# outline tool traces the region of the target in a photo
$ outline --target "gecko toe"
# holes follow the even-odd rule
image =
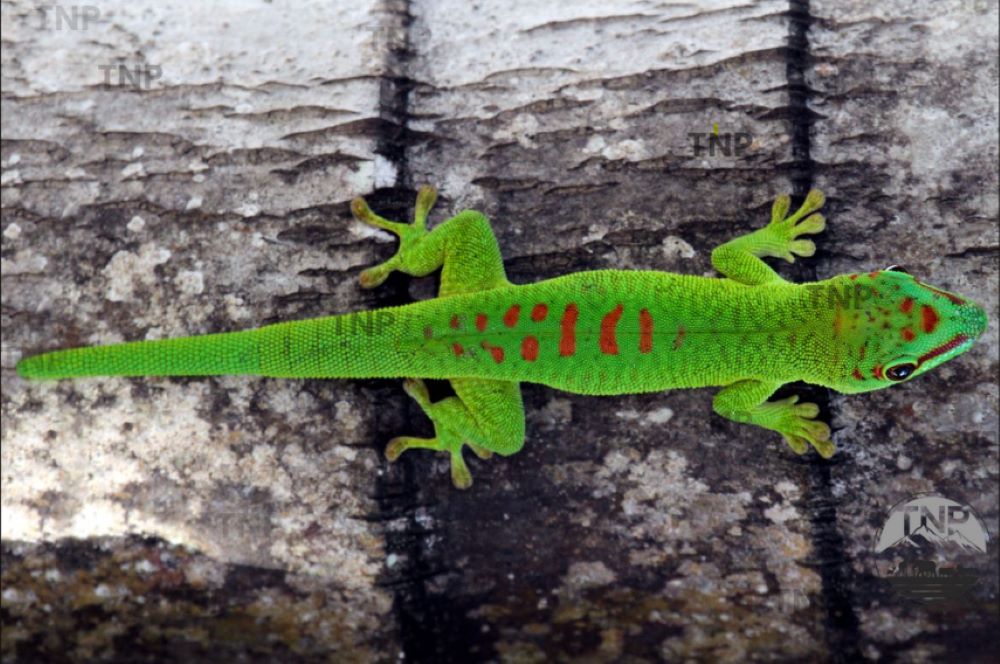
[[[471,474],[466,465],[462,456],[461,447],[451,451],[451,475],[453,484],[456,488],[464,490],[470,488],[473,482]]]
[[[796,454],[801,455],[805,453],[808,449],[808,443],[803,437],[787,434],[781,434],[789,446]]]

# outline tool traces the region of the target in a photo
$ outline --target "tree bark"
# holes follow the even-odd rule
[[[395,381],[291,381],[260,379],[104,379],[28,384],[12,372],[20,355],[69,346],[222,331],[405,302],[434,295],[434,280],[393,278],[374,292],[359,289],[357,275],[395,250],[390,238],[352,222],[347,203],[360,194],[383,216],[409,219],[417,185],[434,183],[442,192],[433,220],[473,207],[491,217],[513,282],[528,282],[588,268],[652,269],[711,275],[710,249],[765,222],[774,195],[824,189],[828,226],[816,257],[778,268],[797,281],[903,263],[922,280],[969,296],[997,320],[997,6],[995,2],[722,2],[671,5],[652,2],[466,3],[455,0],[214,4],[168,7],[145,1],[55,7],[16,0],[5,4],[2,80],[3,446],[4,657],[153,657],[375,660],[698,660],[983,659],[997,648],[997,552],[991,547],[975,596],[948,611],[907,605],[873,572],[872,538],[894,504],[919,491],[934,491],[970,506],[997,533],[997,333],[995,323],[972,352],[917,381],[887,391],[844,397],[801,385],[790,390],[821,403],[839,451],[832,461],[794,455],[778,437],[712,415],[710,389],[596,399],[525,384],[528,443],[516,457],[469,462],[476,483],[465,493],[451,488],[446,457],[413,451],[389,466],[380,451],[395,434],[429,435],[431,426]]]

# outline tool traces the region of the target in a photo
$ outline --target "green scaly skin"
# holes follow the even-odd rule
[[[789,197],[777,198],[767,227],[729,241],[713,251],[712,263],[726,278],[709,278],[660,272],[607,270],[577,273],[533,284],[514,285],[507,281],[498,245],[485,216],[467,210],[428,232],[425,219],[437,196],[430,186],[419,191],[413,225],[392,222],[375,215],[360,198],[351,207],[357,219],[398,235],[401,247],[390,260],[361,274],[363,287],[377,287],[394,269],[417,277],[442,269],[439,298],[399,307],[273,325],[240,332],[58,351],[21,360],[16,371],[25,378],[59,378],[102,375],[206,375],[243,374],[296,378],[407,377],[403,386],[435,424],[435,438],[396,437],[385,452],[391,461],[409,448],[424,448],[450,453],[454,485],[465,489],[472,481],[461,454],[465,444],[481,457],[513,454],[523,446],[525,427],[519,382],[536,382],[579,394],[605,395],[722,385],[712,404],[719,415],[779,432],[795,452],[804,453],[810,445],[826,458],[835,452],[827,425],[815,419],[818,406],[791,398],[767,401],[782,384],[800,380],[848,393],[870,391],[911,379],[968,350],[988,325],[984,309],[962,297],[925,285],[904,272],[889,270],[840,276],[809,284],[793,284],[779,277],[760,257],[812,256],[815,245],[802,237],[823,230],[822,193],[812,190],[799,210],[788,216]],[[423,378],[449,379],[456,395],[431,403]]]

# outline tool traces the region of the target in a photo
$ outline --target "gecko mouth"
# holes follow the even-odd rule
[[[947,342],[929,351],[918,358],[918,364],[922,364],[928,360],[946,353],[956,348],[970,339],[966,334],[958,334]]]

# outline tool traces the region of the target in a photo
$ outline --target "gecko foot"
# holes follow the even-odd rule
[[[395,234],[400,240],[400,245],[395,255],[387,261],[362,272],[360,279],[363,288],[372,288],[382,284],[392,271],[400,268],[405,254],[419,239],[427,233],[426,226],[427,215],[437,199],[437,193],[434,187],[426,185],[418,190],[413,223],[409,224],[387,220],[371,211],[363,198],[355,198],[351,204],[351,212],[358,221]]]
[[[480,446],[472,444],[450,424],[456,425],[462,421],[462,412],[466,407],[455,397],[450,397],[436,403],[431,402],[427,386],[422,379],[410,378],[404,381],[404,389],[430,418],[435,426],[435,438],[398,437],[391,439],[385,450],[385,456],[391,462],[397,460],[402,453],[410,449],[425,449],[449,453],[451,460],[451,475],[454,486],[460,489],[469,488],[472,484],[472,477],[462,455],[463,445],[468,445],[477,456],[486,460],[492,453]]]
[[[451,474],[454,487],[461,489],[468,489],[472,484],[472,478],[462,456],[461,447],[461,440],[456,444],[446,438],[442,439],[439,435],[431,439],[402,436],[391,439],[385,450],[385,456],[391,462],[395,462],[404,451],[411,449],[425,449],[437,451],[447,451],[451,457]]]
[[[835,452],[835,447],[830,439],[831,433],[829,426],[825,423],[814,419],[819,414],[819,407],[814,403],[807,402],[799,404],[797,395],[767,404],[762,409],[771,410],[768,427],[779,432],[794,452],[804,454],[810,445],[824,458],[831,458]]]
[[[812,189],[807,195],[801,207],[794,213],[786,217],[791,202],[788,195],[778,196],[773,204],[771,222],[764,228],[763,239],[766,249],[766,255],[782,258],[791,263],[795,256],[806,257],[814,255],[816,248],[814,242],[808,239],[796,239],[801,235],[817,234],[825,228],[825,218],[820,214],[812,214],[824,204],[825,196],[820,190]]]

